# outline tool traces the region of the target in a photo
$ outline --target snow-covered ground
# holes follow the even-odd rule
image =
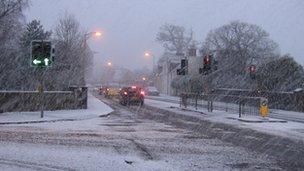
[[[285,137],[304,141],[304,123],[293,122],[289,121],[285,123],[275,122],[268,122],[256,123],[244,122],[237,120],[239,114],[235,113],[231,113],[223,111],[214,110],[213,112],[209,112],[204,108],[200,108],[197,110],[193,107],[189,107],[188,110],[181,110],[178,103],[173,103],[155,100],[150,99],[146,99],[145,102],[148,105],[159,108],[175,112],[180,114],[198,117],[204,119],[212,121],[212,122],[229,124],[243,128],[249,128],[258,131],[266,133]],[[263,120],[259,116],[245,115],[244,114],[243,118],[247,118],[249,120],[255,119],[258,120]]]
[[[274,109],[270,109],[269,112],[269,117],[274,118],[287,120],[289,121],[300,122],[304,123],[304,113],[300,112],[282,110]],[[233,112],[234,113],[238,112],[239,108],[239,105],[234,103],[214,102],[214,108],[225,111]],[[180,102],[180,98],[176,96],[171,96],[163,94],[159,95],[161,96],[147,96],[148,99],[173,103],[179,104]],[[245,109],[247,113],[245,114],[250,115],[259,115],[259,111],[258,107],[248,106]],[[200,101],[198,105],[200,105],[203,103],[206,107],[207,103],[208,102],[204,101]]]
[[[40,112],[9,112],[0,114],[0,124],[20,122],[25,122],[46,121],[75,120],[79,120],[95,118],[104,115],[106,115],[112,112],[113,110],[108,106],[92,95],[88,93],[88,109],[74,110],[64,110],[50,111],[46,111],[44,112],[44,116],[42,119],[40,116]]]
[[[36,170],[130,170],[239,170],[245,169],[250,170],[281,170],[276,161],[266,155],[258,154],[240,147],[214,139],[208,137],[195,132],[145,118],[144,115],[136,114],[123,108],[119,108],[113,113],[107,117],[100,117],[91,119],[68,122],[42,123],[10,125],[4,125],[0,126],[0,170],[25,170],[23,169]]]

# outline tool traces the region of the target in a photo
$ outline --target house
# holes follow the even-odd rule
[[[188,54],[187,56],[183,55],[176,55],[168,53],[165,53],[158,62],[157,66],[156,81],[156,87],[161,93],[171,95],[175,95],[176,93],[172,87],[171,88],[171,83],[173,79],[180,76],[181,75],[177,75],[177,71],[181,66],[181,59],[185,59],[185,57],[188,61],[188,74],[190,75],[199,73],[199,63],[200,65],[199,59],[196,55],[196,49],[190,49]]]

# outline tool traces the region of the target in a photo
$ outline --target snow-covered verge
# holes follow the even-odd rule
[[[269,116],[270,118],[283,119],[289,121],[300,122],[304,123],[304,113],[300,112],[291,111],[275,109],[270,108],[269,112]],[[239,111],[239,105],[234,103],[214,102],[213,105],[215,109],[223,111],[227,111],[223,113],[225,113],[229,112],[230,113],[235,113]],[[161,101],[179,104],[180,102],[180,98],[176,96],[171,96],[162,94],[159,96],[147,96],[147,99],[155,100],[157,101]],[[247,106],[245,110],[247,113],[245,114],[251,115],[255,115],[255,116],[259,115],[259,108],[257,107],[251,106]],[[202,101],[204,102],[199,102],[198,107],[198,108],[202,108],[202,103],[207,106],[207,101]],[[200,110],[204,110],[204,108],[202,109],[198,109]]]
[[[0,114],[0,124],[26,123],[37,122],[49,122],[56,121],[75,120],[79,120],[95,118],[100,116],[107,115],[113,111],[113,109],[108,106],[92,95],[88,93],[88,109],[74,110],[66,110],[50,111],[46,111],[44,112],[44,116],[42,119],[40,116],[40,112],[9,112]]]
[[[304,124],[296,122],[287,122],[283,123],[279,122],[264,122],[260,123],[252,122],[244,122],[237,120],[239,114],[235,113],[231,113],[223,111],[219,111],[215,110],[212,112],[208,112],[206,108],[196,110],[190,106],[187,110],[181,110],[179,104],[148,99],[147,99],[144,102],[148,105],[171,111],[178,113],[196,117],[207,120],[217,123],[221,123],[230,124],[242,128],[248,128],[265,133],[271,134],[288,138],[304,141]],[[254,119],[261,120],[261,118],[257,116],[248,115],[244,115],[241,117],[250,120]]]
[[[158,116],[158,120],[165,120],[180,127],[196,130],[202,134],[227,142],[234,144],[234,145],[243,147],[247,149],[274,157],[280,162],[289,167],[297,169],[304,169],[304,124],[295,122],[277,123],[270,122],[258,123],[253,123],[243,122],[236,119],[238,114],[228,113],[220,111],[215,111],[210,113],[203,109],[200,111],[191,111],[188,109],[179,108],[178,104],[158,101],[147,99],[146,102],[146,109],[157,111],[163,115]]]

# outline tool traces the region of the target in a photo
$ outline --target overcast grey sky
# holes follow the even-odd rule
[[[148,60],[143,57],[143,52],[150,49],[157,57],[162,53],[162,49],[155,40],[155,36],[160,26],[165,23],[170,23],[184,26],[193,29],[195,33],[195,38],[201,43],[209,31],[222,25],[234,20],[238,20],[256,24],[264,28],[270,35],[273,40],[279,43],[282,54],[289,53],[294,56],[297,61],[304,65],[304,0],[32,0],[32,4],[26,15],[28,21],[34,19],[39,19],[47,29],[53,29],[60,16],[67,12],[74,14],[81,24],[86,30],[93,31],[100,28],[104,33],[104,37],[100,40],[90,39],[90,45],[94,51],[98,52],[96,55],[96,63],[104,63],[108,60],[112,60],[115,65],[124,66],[128,68],[140,68],[144,66],[148,66],[152,64],[152,60]]]

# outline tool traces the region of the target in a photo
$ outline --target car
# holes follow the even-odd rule
[[[101,86],[98,91],[100,95],[104,95],[106,93],[107,89],[107,87],[103,86]]]
[[[146,89],[146,94],[150,96],[159,96],[160,93],[159,92],[156,88],[152,86],[148,86]]]
[[[144,105],[144,100],[145,94],[144,90],[140,87],[136,86],[131,86],[133,87],[123,87],[120,92],[119,100],[120,104],[124,105],[128,105],[136,103],[138,104],[138,102],[141,106]]]
[[[121,88],[116,86],[110,86],[112,87],[108,87],[107,92],[108,97],[115,97],[119,96],[119,95]]]

